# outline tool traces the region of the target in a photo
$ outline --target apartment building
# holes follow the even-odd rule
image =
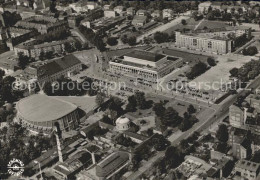
[[[47,52],[51,52],[59,54],[65,51],[64,49],[66,43],[70,43],[71,46],[74,46],[75,42],[74,39],[70,38],[69,39],[60,41],[46,42],[41,44],[37,44],[37,41],[34,40],[19,44],[18,45],[14,47],[14,51],[17,56],[20,52],[29,57],[38,58],[41,54],[41,52],[44,52],[46,54]]]

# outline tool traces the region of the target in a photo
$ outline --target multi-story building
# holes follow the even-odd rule
[[[230,139],[232,146],[232,152],[233,156],[237,158],[238,159],[244,159],[248,158],[251,154],[251,143],[247,138],[243,137],[236,136],[235,137],[234,132],[232,132],[230,138]]]
[[[209,36],[199,33],[189,33],[183,34],[180,32],[176,32],[176,44],[177,46],[186,48],[196,50],[214,53],[221,54],[225,54],[231,52],[232,48],[232,41],[229,39],[224,37],[214,36],[209,37]]]
[[[198,7],[198,11],[201,13],[207,13],[210,6],[213,10],[215,9],[219,9],[217,10],[223,11],[225,10],[229,13],[233,11],[236,13],[240,12],[238,11],[247,12],[250,8],[250,6],[245,4],[235,5],[225,5],[221,2],[215,1],[211,1],[213,2],[204,2],[199,4]]]
[[[104,34],[104,33],[112,28],[113,28],[117,25],[122,23],[125,19],[125,17],[122,17],[118,16],[114,18],[113,17],[109,18],[105,18],[99,19],[93,22],[88,21],[84,21],[84,23],[86,26],[86,27],[90,28],[96,33]]]
[[[260,124],[259,113],[259,109],[257,109],[249,106],[242,107],[244,106],[231,105],[229,109],[229,117],[230,125],[236,128],[242,129],[249,130],[253,133],[258,134],[260,134]]]
[[[190,49],[208,52],[219,54],[223,54],[230,53],[235,45],[233,41],[230,37],[230,36],[237,37],[244,35],[245,34],[249,39],[251,36],[251,28],[245,27],[225,27],[227,28],[222,28],[209,31],[210,30],[199,30],[192,32],[184,33],[178,32],[176,32],[176,45],[180,47],[184,47]]]
[[[80,71],[82,67],[82,63],[73,55],[69,55],[64,57],[63,57],[50,61],[50,62],[37,65],[32,65],[28,67],[22,72],[12,77],[15,77],[17,85],[21,85],[31,80],[38,81],[40,84],[48,82],[53,82],[62,77],[69,77],[75,73],[79,72]]]
[[[101,8],[97,8],[97,9],[92,10],[88,12],[88,13],[84,15],[84,21],[90,21],[90,22],[97,19],[104,17],[104,12]]]
[[[73,39],[69,39],[65,40],[59,41],[48,42],[40,44],[35,43],[38,41],[31,41],[20,44],[14,47],[15,54],[17,55],[21,52],[25,55],[29,57],[38,58],[41,54],[41,52],[44,52],[46,54],[47,52],[51,52],[59,54],[65,51],[65,44],[68,43],[72,46],[74,46],[75,42]]]
[[[200,3],[198,6],[198,12],[202,13],[206,12],[204,13],[207,13],[210,6],[211,6],[211,2],[202,2],[204,3]]]
[[[183,65],[183,60],[180,58],[147,52],[148,51],[146,51],[135,50],[129,53],[128,53],[121,57],[118,57],[113,60],[109,62],[109,69],[112,73],[124,75],[134,77],[140,80],[155,83],[157,82],[157,80],[163,77],[182,65]]]
[[[98,6],[98,4],[96,2],[92,1],[78,1],[80,2],[70,4],[69,7],[70,7],[75,11],[78,13],[85,12],[89,11],[90,10],[96,9]]]
[[[20,28],[15,27],[11,27],[9,28],[3,29],[2,36],[1,36],[6,43],[7,47],[9,47],[10,50],[14,50],[14,46],[23,42],[29,39],[34,37],[39,34],[36,30],[31,30]]]
[[[17,22],[15,25],[17,27],[21,27],[27,29],[35,29],[42,34],[44,34],[50,32],[54,30],[56,30],[61,27],[66,27],[68,26],[68,22],[64,20],[59,20],[55,18],[48,16],[32,16],[34,17],[27,18]]]
[[[259,178],[260,164],[258,163],[253,162],[245,160],[241,160],[237,162],[234,169],[235,173],[237,176],[242,177],[248,179],[257,179]]]
[[[163,9],[163,14],[162,12],[163,18],[165,18],[172,19],[173,15],[174,14],[172,9]]]

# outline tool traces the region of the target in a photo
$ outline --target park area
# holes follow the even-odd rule
[[[187,30],[185,31],[194,30],[213,29],[220,28],[224,28],[228,26],[230,26],[224,22],[219,21],[215,21],[201,20],[195,21],[194,18],[191,18],[186,20],[186,24],[183,25],[182,23],[176,24],[178,25],[173,26],[168,29],[163,32],[165,32],[169,34],[171,34],[175,31],[180,31]]]

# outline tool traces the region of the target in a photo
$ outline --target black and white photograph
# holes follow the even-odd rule
[[[0,0],[0,180],[260,180],[260,1],[240,0],[227,1],[221,0],[87,0]]]

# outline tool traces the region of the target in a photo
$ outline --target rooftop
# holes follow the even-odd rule
[[[36,94],[37,95],[32,95],[28,97],[21,100],[17,103],[17,107],[18,111],[26,120],[36,122],[43,122],[56,120],[72,112],[77,109],[77,106],[68,102],[62,101],[55,98],[44,95]]]
[[[70,55],[60,58],[48,63],[38,67],[38,77],[40,77],[40,78],[45,76],[49,76],[57,73],[73,66],[77,64],[81,64],[81,61],[73,55]]]
[[[236,167],[239,168],[245,169],[251,171],[256,172],[258,171],[260,167],[260,163],[257,163],[245,160],[241,160],[237,162]]]
[[[156,54],[151,52],[145,51],[135,50],[131,52],[130,52],[124,55],[129,57],[141,59],[149,61],[156,62],[165,57],[165,56],[161,54]]]
[[[99,163],[98,164],[96,167],[96,175],[100,177],[104,177],[108,176],[108,175],[122,166],[129,158],[129,156],[127,152],[123,152],[119,151],[120,152],[115,152],[111,154]]]

